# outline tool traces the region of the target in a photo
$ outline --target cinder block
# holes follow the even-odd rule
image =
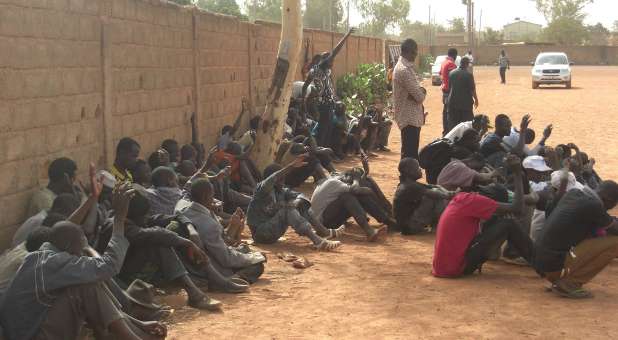
[[[0,35],[5,36],[20,36],[24,35],[25,23],[25,9],[13,7],[3,6],[0,11]],[[1,53],[7,53],[10,51],[2,51]]]
[[[27,143],[25,150],[25,154],[31,157],[38,157],[46,155],[46,150],[44,146],[46,142],[45,128],[36,128],[25,131],[25,139]],[[33,177],[38,178],[35,174],[34,172]]]
[[[24,132],[15,132],[6,134],[6,138],[4,142],[6,146],[5,153],[6,157],[6,161],[14,161],[25,157],[26,152],[26,141]]]
[[[64,149],[66,143],[65,139],[66,135],[66,126],[62,124],[58,125],[55,125],[45,128],[46,141],[45,144],[47,148],[48,153],[58,152]]]

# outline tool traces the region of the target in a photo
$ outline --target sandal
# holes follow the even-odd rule
[[[340,227],[336,229],[329,229],[329,235],[325,238],[327,239],[340,238],[343,234],[345,230],[345,225]]]
[[[332,241],[324,239],[320,244],[316,245],[315,244],[315,249],[319,251],[332,251],[341,246],[341,242],[337,241]]]
[[[552,285],[551,291],[561,296],[566,298],[577,299],[582,299],[594,297],[592,293],[586,290],[581,287],[575,287],[571,288],[567,287],[560,282],[555,283],[557,284]]]

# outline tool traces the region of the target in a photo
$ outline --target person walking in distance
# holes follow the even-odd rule
[[[469,59],[465,57],[461,59],[459,68],[451,72],[449,76],[449,82],[450,92],[448,100],[448,128],[448,132],[460,123],[473,120],[473,106],[477,108],[479,103],[476,91],[474,76],[468,71]]]
[[[418,159],[418,150],[421,127],[425,124],[424,108],[423,103],[427,93],[425,88],[421,87],[415,71],[413,65],[418,53],[417,43],[412,39],[405,39],[401,45],[401,55],[394,69],[393,78],[394,118],[401,132],[401,158],[410,157]]]
[[[504,50],[502,50],[498,59],[499,68],[501,80],[501,84],[506,84],[506,70],[511,68],[510,67],[510,62]]]
[[[457,49],[453,48],[450,48],[447,53],[447,57],[445,61],[441,64],[440,74],[442,82],[441,88],[443,96],[443,120],[442,118],[443,125],[443,129],[442,136],[445,136],[450,130],[448,124],[448,120],[447,116],[448,110],[448,99],[450,91],[449,82],[449,73],[457,68],[456,61],[458,53]]]

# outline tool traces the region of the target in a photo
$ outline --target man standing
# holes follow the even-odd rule
[[[420,134],[421,128],[425,122],[423,102],[426,96],[426,90],[420,84],[413,66],[414,61],[418,53],[417,43],[411,39],[406,39],[401,46],[401,55],[395,67],[393,74],[394,119],[401,131],[401,158],[410,157],[418,159],[418,151]]]
[[[498,59],[499,69],[501,80],[501,84],[506,84],[506,70],[511,68],[510,67],[510,62],[504,50],[502,50]]]
[[[442,135],[445,136],[450,130],[448,124],[447,111],[448,113],[448,98],[450,90],[449,85],[449,73],[457,68],[457,66],[455,62],[458,54],[458,50],[454,48],[450,48],[447,53],[447,59],[442,63],[440,73],[442,83],[441,87],[443,96],[443,130]]]
[[[473,105],[476,109],[479,104],[475,86],[474,76],[467,70],[469,65],[469,59],[465,57],[461,59],[459,68],[451,72],[449,76],[449,82],[450,92],[448,100],[448,127],[447,131],[449,131],[460,123],[473,120]]]
[[[324,147],[328,147],[332,132],[332,117],[334,113],[334,106],[337,99],[333,82],[331,76],[332,69],[335,58],[342,48],[347,40],[354,31],[353,27],[348,32],[339,42],[331,52],[326,52],[322,53],[320,61],[310,70],[304,83],[302,89],[302,96],[305,102],[305,110],[314,109],[316,108],[319,113],[317,134],[316,139],[318,145]]]

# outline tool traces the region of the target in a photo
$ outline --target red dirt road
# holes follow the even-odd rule
[[[318,253],[311,250],[307,241],[288,231],[286,240],[275,245],[259,248],[270,255],[264,277],[248,293],[237,295],[212,294],[224,302],[224,311],[220,313],[199,312],[183,306],[184,296],[171,296],[164,300],[178,309],[170,321],[169,339],[487,339],[500,338],[515,339],[528,338],[551,339],[604,339],[618,337],[618,327],[614,313],[618,308],[618,265],[614,263],[588,286],[596,297],[585,301],[571,301],[556,297],[544,291],[544,282],[531,269],[493,262],[485,266],[483,274],[461,279],[437,279],[430,275],[434,236],[430,235],[407,237],[392,234],[383,243],[367,244],[345,237],[343,247],[337,253]],[[531,113],[533,118],[532,128],[540,134],[546,124],[554,123],[554,133],[547,144],[574,142],[596,159],[600,176],[617,179],[618,154],[615,149],[618,126],[618,68],[575,66],[572,90],[554,89],[531,90],[529,67],[514,68],[507,74],[508,85],[500,86],[497,68],[475,67],[481,112],[494,116],[503,112],[509,114],[517,126],[523,113]],[[394,152],[383,154],[372,160],[372,174],[390,198],[397,183],[399,132],[394,127],[390,145]],[[424,144],[437,137],[441,128],[441,97],[439,88],[428,86],[429,96],[426,106],[430,113],[428,124],[421,132]],[[295,269],[275,256],[282,250],[305,256],[316,265],[304,270]],[[305,189],[310,190],[312,185],[306,184]]]

